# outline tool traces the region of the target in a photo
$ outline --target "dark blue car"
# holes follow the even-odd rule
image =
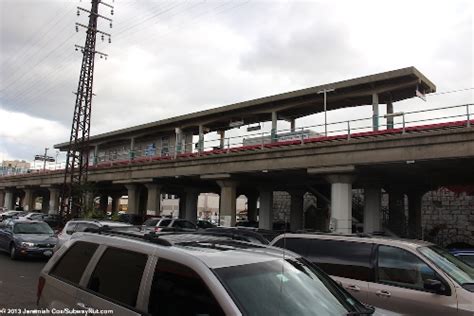
[[[55,236],[53,231],[47,223],[41,221],[23,220],[7,220],[0,223],[0,250],[9,252],[11,259],[16,259],[20,257],[50,257],[53,253],[53,249],[57,242],[57,237]]]

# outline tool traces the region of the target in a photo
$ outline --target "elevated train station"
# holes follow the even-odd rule
[[[339,233],[350,233],[352,229],[352,188],[364,189],[364,232],[382,231],[380,206],[382,190],[389,193],[391,201],[390,217],[398,225],[403,225],[401,201],[407,193],[409,201],[408,225],[411,236],[419,236],[421,228],[420,200],[423,193],[443,185],[457,185],[474,184],[474,173],[465,172],[474,165],[474,121],[470,115],[474,110],[472,105],[451,106],[455,116],[443,117],[443,110],[395,112],[396,102],[435,92],[436,86],[413,66],[392,71],[323,85],[196,112],[92,136],[90,142],[91,165],[88,179],[93,183],[105,206],[111,196],[116,208],[118,198],[128,195],[128,213],[159,215],[161,194],[173,194],[180,198],[179,217],[197,221],[197,200],[200,193],[212,192],[221,195],[219,216],[221,225],[234,225],[236,221],[236,197],[246,195],[249,220],[258,220],[261,228],[271,229],[274,220],[273,207],[273,191],[286,191],[292,196],[288,219],[292,230],[304,229],[303,210],[303,194],[310,192],[329,208],[330,214],[325,225]],[[34,196],[44,196],[43,209],[53,213],[58,211],[58,192],[63,179],[62,170],[53,172],[0,177],[0,197],[7,208],[11,208],[16,196],[22,196],[26,208],[31,207]],[[317,113],[367,105],[372,107],[372,116],[364,120],[347,118],[344,122],[330,123],[319,121],[309,126],[298,126],[296,120]],[[242,127],[247,127],[248,135],[241,135],[234,131]],[[63,142],[54,147],[66,152],[68,144]],[[260,126],[267,121],[272,128],[266,132]],[[286,121],[289,128],[278,128],[282,121]],[[382,106],[387,108],[382,116],[379,111]]]

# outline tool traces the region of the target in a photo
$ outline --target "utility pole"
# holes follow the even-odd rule
[[[48,155],[47,157],[47,151],[50,149],[46,147],[45,150],[44,157],[43,168],[43,172],[44,172],[46,168],[46,163],[47,159]]]
[[[77,51],[80,49],[83,55],[82,62],[77,91],[73,118],[66,162],[63,185],[61,195],[61,203],[60,216],[64,216],[70,218],[76,217],[82,213],[82,209],[83,199],[81,189],[82,185],[87,182],[87,177],[89,161],[89,141],[90,131],[93,79],[95,54],[107,58],[107,54],[96,51],[96,41],[97,33],[101,34],[102,41],[106,35],[111,43],[111,35],[107,33],[97,30],[97,22],[98,18],[103,18],[110,22],[110,27],[112,27],[112,20],[99,14],[98,9],[100,4],[107,6],[111,9],[111,15],[113,15],[113,6],[103,2],[102,0],[92,0],[90,11],[77,6],[77,15],[80,16],[81,11],[89,14],[89,22],[87,26],[76,22],[76,30],[78,33],[80,27],[85,28],[87,34],[84,46],[75,45]]]

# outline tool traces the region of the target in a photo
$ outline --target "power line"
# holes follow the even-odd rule
[[[474,89],[474,87],[469,87],[471,88],[466,88],[453,90],[440,92],[431,94],[426,95],[428,96],[435,96],[447,94],[460,92],[472,90]]]

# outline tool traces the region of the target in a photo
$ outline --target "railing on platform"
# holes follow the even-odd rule
[[[175,159],[182,159],[213,155],[225,154],[242,151],[269,149],[278,147],[328,141],[341,140],[350,141],[355,138],[381,136],[379,135],[402,134],[409,132],[417,132],[443,128],[465,127],[470,128],[474,123],[472,116],[474,104],[470,103],[460,105],[395,113],[378,117],[378,121],[385,120],[386,124],[380,124],[375,131],[372,124],[373,117],[341,121],[324,124],[319,124],[299,127],[294,129],[282,129],[275,131],[252,132],[242,135],[230,136],[223,139],[218,138],[208,139],[201,143],[197,142],[182,144],[177,148],[169,145],[165,151],[152,155],[147,155],[145,150],[119,153],[113,155],[115,159],[102,161],[92,158],[91,162],[98,162],[90,168],[105,168],[133,164]],[[62,169],[56,170],[47,170],[33,173],[48,173],[52,174],[63,173]],[[439,111],[443,111],[442,115],[436,115]],[[186,148],[192,148],[192,151],[185,151]]]

